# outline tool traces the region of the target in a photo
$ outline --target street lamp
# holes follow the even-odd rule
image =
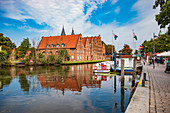
[[[153,68],[155,68],[154,59],[155,61],[155,38],[159,37],[154,34],[156,33],[153,33]]]

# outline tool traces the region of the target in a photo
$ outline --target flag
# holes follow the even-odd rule
[[[143,48],[143,46],[140,46],[140,48]]]
[[[133,36],[134,34],[133,38],[137,40],[137,37],[133,31]]]
[[[139,50],[140,50],[144,47],[140,45]]]
[[[117,35],[113,33],[113,37],[115,40],[119,37]]]
[[[162,34],[161,29],[158,35],[160,37]]]

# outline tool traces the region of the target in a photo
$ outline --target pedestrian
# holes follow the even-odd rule
[[[164,58],[160,57],[160,64],[163,64],[163,59]]]
[[[164,62],[165,64],[165,68],[167,66],[168,60],[166,58]]]

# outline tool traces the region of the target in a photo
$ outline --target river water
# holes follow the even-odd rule
[[[131,94],[132,76],[125,75],[125,84],[123,88],[121,88],[121,82],[120,75],[112,76],[108,76],[104,75],[94,74],[92,68],[92,64],[86,64],[84,65],[58,66],[44,66],[15,68],[16,67],[6,68],[0,68],[0,113],[114,113],[118,113],[125,112],[129,102],[130,92]]]

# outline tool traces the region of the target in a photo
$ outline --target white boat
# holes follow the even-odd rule
[[[107,61],[103,62],[97,63],[93,65],[93,72],[98,73],[109,73],[111,68],[111,66],[115,63],[112,61]]]

